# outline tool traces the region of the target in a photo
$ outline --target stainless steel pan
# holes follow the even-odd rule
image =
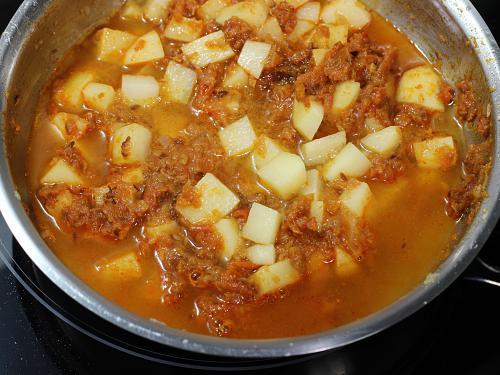
[[[500,214],[500,157],[498,150],[500,131],[498,126],[500,94],[497,89],[500,84],[500,51],[486,24],[468,0],[365,0],[367,4],[391,21],[411,38],[428,58],[438,63],[445,77],[451,82],[456,82],[468,74],[473,76],[475,90],[484,93],[482,100],[484,106],[490,105],[494,124],[494,158],[488,189],[489,195],[483,202],[476,216],[449,257],[426,281],[389,306],[367,317],[336,329],[309,336],[269,340],[239,340],[218,338],[188,333],[137,316],[112,303],[88,287],[71,273],[54,255],[39,235],[23,206],[23,202],[29,202],[25,175],[27,142],[39,95],[49,79],[58,60],[67,49],[84,37],[119,6],[119,0],[25,0],[0,39],[0,86],[2,93],[0,104],[4,116],[0,119],[4,147],[0,148],[0,208],[12,232],[33,262],[61,289],[81,304],[98,315],[124,329],[151,340],[178,348],[207,354],[240,357],[278,357],[304,354],[342,347],[381,331],[413,313],[433,299],[453,282],[474,259],[494,227]],[[474,134],[467,134],[467,143],[475,142]]]

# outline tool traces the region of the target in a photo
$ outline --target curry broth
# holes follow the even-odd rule
[[[375,242],[374,248],[360,264],[361,271],[347,279],[341,279],[332,271],[330,262],[323,264],[304,281],[289,288],[281,298],[257,302],[256,306],[234,318],[244,322],[230,336],[244,338],[268,338],[301,335],[336,327],[372,313],[396,300],[419,284],[446,258],[456,232],[456,223],[445,214],[445,198],[448,191],[458,180],[461,173],[459,162],[456,166],[445,172],[411,167],[405,175],[390,183],[369,182],[374,197],[365,216],[373,231]],[[122,241],[78,237],[61,231],[37,199],[36,193],[40,185],[39,181],[56,149],[63,145],[53,134],[43,102],[34,125],[29,153],[28,176],[33,198],[33,213],[40,228],[51,228],[56,238],[49,243],[56,255],[80,278],[97,291],[119,305],[142,316],[163,322],[169,326],[206,334],[207,330],[204,322],[194,318],[193,307],[197,296],[204,293],[204,289],[188,288],[179,304],[170,305],[162,302],[162,274],[155,254],[140,257],[143,273],[141,279],[122,282],[101,277],[98,271],[100,265],[106,258],[137,247],[142,237],[142,228],[136,228]],[[154,137],[161,135],[175,137],[182,133],[186,125],[192,120],[190,107],[183,105],[161,103],[148,108],[139,109],[133,114],[143,119],[142,123],[152,128]],[[374,14],[366,33],[377,43],[394,45],[400,51],[397,64],[403,69],[427,62],[410,41],[379,16]],[[91,37],[67,57],[68,72],[73,68],[87,68],[99,73],[105,82],[118,87],[121,73],[139,73],[143,67],[127,68],[96,61]],[[104,182],[108,164],[104,162],[107,150],[104,134],[99,132],[83,139],[90,151],[91,186],[98,186]],[[126,22],[118,16],[109,21],[109,27],[128,31],[139,35],[151,29],[151,25],[141,22]],[[434,123],[441,130],[447,130],[460,143],[462,130],[449,110]],[[241,158],[241,174],[243,183],[255,184],[255,190],[262,190],[245,159]],[[255,120],[255,127],[258,133],[262,125],[258,119],[263,115],[250,103],[243,103],[250,118]],[[155,64],[147,73],[161,79],[164,68]]]

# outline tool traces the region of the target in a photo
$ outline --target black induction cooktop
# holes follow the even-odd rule
[[[68,298],[54,286],[34,267],[11,235],[0,216],[0,240],[6,249],[0,264],[0,375],[29,374],[99,374],[111,370],[115,373],[139,371],[150,374],[190,374],[220,371],[233,372],[238,370],[278,375],[292,372],[300,374],[429,374],[500,374],[500,286],[475,278],[478,273],[485,274],[485,269],[478,260],[467,270],[465,274],[441,295],[416,314],[379,335],[339,351],[283,360],[267,360],[243,361],[200,356],[159,346],[123,332],[107,335],[117,329],[82,308]],[[475,0],[474,3],[496,36],[500,38],[497,7],[498,2],[491,0]],[[480,258],[491,264],[500,264],[500,224],[480,254]],[[20,0],[0,0],[0,29],[5,26],[20,3]],[[499,278],[491,268],[492,276]],[[38,288],[43,285],[44,293]]]

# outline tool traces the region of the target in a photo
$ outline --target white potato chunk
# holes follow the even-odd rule
[[[334,134],[305,143],[300,148],[305,165],[308,167],[316,166],[325,163],[339,153],[342,148],[346,145],[346,135],[345,130]]]
[[[271,45],[267,43],[253,41],[247,40],[244,45],[237,61],[240,66],[246,71],[250,74],[257,79],[259,78],[263,69],[268,55],[271,49]]]
[[[359,0],[332,0],[324,6],[321,15],[321,19],[325,22],[335,24],[347,22],[352,29],[360,29],[367,25],[371,20],[371,16],[369,12]]]
[[[367,131],[371,133],[374,133],[384,129],[384,127],[377,118],[369,117],[365,119],[365,121],[364,126]]]
[[[323,181],[322,177],[320,173],[316,168],[311,170],[307,171],[307,180],[306,184],[300,193],[303,195],[312,195],[313,200],[321,200],[323,192]]]
[[[353,81],[347,81],[340,83],[336,86],[333,101],[332,109],[334,113],[340,113],[350,108],[356,101],[358,97],[361,90],[360,87],[360,83]]]
[[[331,49],[336,43],[346,44],[348,39],[348,25],[336,25],[322,24],[317,26],[314,32],[311,37],[311,41],[314,48],[325,49]]]
[[[304,163],[301,158],[297,155],[285,152],[281,152],[269,162],[259,169],[257,173],[260,179],[261,183],[283,199],[290,199],[300,191],[306,183],[307,177]]]
[[[144,181],[144,176],[143,172],[141,168],[127,168],[127,170],[121,175],[122,181],[136,185],[137,184],[142,184]]]
[[[293,266],[290,261],[287,259],[267,266],[263,266],[251,276],[251,279],[256,286],[260,295],[262,295],[275,292],[289,285],[296,283],[300,278],[300,274]]]
[[[83,179],[79,174],[69,163],[62,159],[58,159],[49,169],[41,179],[41,184],[53,184],[64,183],[70,185],[79,185],[83,184]]]
[[[154,77],[150,76],[136,75],[128,75],[126,74],[122,76],[122,85],[121,90],[123,98],[129,105],[146,105],[153,104],[155,100],[159,97],[160,91],[160,86]]]
[[[226,7],[219,12],[216,18],[217,23],[222,24],[233,17],[237,17],[257,29],[263,25],[267,19],[269,8],[265,0],[247,0]]]
[[[390,126],[378,131],[370,134],[361,139],[361,143],[363,147],[370,151],[378,154],[384,157],[389,157],[394,154],[400,145],[402,141],[402,132],[400,127],[396,126]]]
[[[310,212],[311,216],[311,217],[315,219],[318,231],[321,230],[323,224],[324,216],[324,202],[315,200],[311,202]]]
[[[82,110],[83,102],[83,97],[82,92],[86,85],[94,80],[94,73],[83,71],[73,73],[59,86],[55,90],[54,98],[57,103],[65,109],[74,112],[79,112]]]
[[[370,160],[355,146],[351,142],[344,147],[334,159],[330,161],[324,166],[323,173],[324,177],[327,181],[331,181],[337,178],[342,174],[349,177],[360,177],[367,173],[371,166]]]
[[[259,169],[268,163],[282,151],[283,151],[279,144],[275,141],[268,137],[262,134],[256,141],[254,147],[253,158],[256,168]]]
[[[190,18],[183,17],[179,19],[172,17],[165,29],[164,36],[169,39],[182,42],[190,42],[200,37],[202,33],[203,29],[203,21],[198,20]]]
[[[115,97],[115,91],[112,86],[100,83],[95,83],[93,82],[86,85],[82,92],[84,101],[84,103],[86,106],[99,112],[105,112],[109,107],[113,101]]]
[[[238,223],[235,219],[230,218],[226,218],[221,220],[214,225],[216,232],[221,236],[222,242],[222,250],[220,254],[220,258],[224,263],[230,260],[237,249],[243,245],[243,240],[242,240]]]
[[[137,124],[129,124],[117,128],[113,133],[111,143],[111,156],[113,164],[121,165],[140,164],[144,162],[149,154],[152,135],[151,131],[144,126]]]
[[[247,220],[242,230],[242,236],[246,239],[250,240],[256,243],[265,245],[274,244],[279,229],[281,224],[282,218],[281,214],[275,210],[258,203],[253,203]]]
[[[309,106],[295,99],[293,106],[292,121],[295,128],[305,139],[309,141],[313,139],[323,120],[324,114],[324,109],[322,103],[310,97],[309,102]]]
[[[143,16],[143,10],[142,8],[136,1],[132,0],[128,0],[121,10],[120,14],[121,18],[125,19],[126,20],[140,20]]]
[[[237,64],[232,64],[227,68],[225,76],[222,85],[223,88],[227,88],[242,89],[248,85],[248,75],[242,67]]]
[[[202,37],[184,45],[182,48],[183,52],[193,65],[201,68],[207,66],[208,64],[226,60],[235,55],[229,44],[226,43],[223,31],[218,31]]]
[[[366,207],[371,200],[372,194],[369,185],[364,182],[360,182],[353,185],[348,186],[341,195],[339,199],[343,207],[347,208],[350,213],[357,217],[362,217]]]
[[[124,65],[133,65],[145,63],[158,60],[164,58],[164,52],[161,40],[157,32],[153,30],[143,35],[137,39],[127,51],[124,58]]]
[[[307,0],[285,0],[285,2],[289,4],[291,6],[295,8],[298,8],[302,6],[309,1]]]
[[[324,49],[319,48],[321,49],[313,49],[312,51],[313,59],[314,61],[316,66],[318,66],[322,64],[326,56],[326,55],[329,51],[329,49]]]
[[[73,139],[78,138],[85,134],[89,126],[89,122],[77,115],[63,112],[58,112],[51,120],[51,125],[53,128],[57,137],[64,141],[72,140]]]
[[[321,11],[321,6],[320,2],[313,1],[311,2],[306,3],[299,8],[297,9],[296,16],[298,20],[303,20],[312,22],[317,23],[319,19],[320,9]]]
[[[169,7],[172,0],[147,0],[144,6],[144,18],[149,21],[153,23],[158,24],[162,22],[166,16]]]
[[[268,38],[274,41],[284,41],[284,34],[279,24],[279,23],[275,17],[270,16],[259,30],[257,34],[259,38],[266,40]]]
[[[450,136],[446,137],[438,137],[423,141],[414,143],[413,148],[416,160],[419,167],[425,168],[446,170],[455,165],[457,160],[457,153],[454,142],[453,137]]]
[[[199,13],[201,18],[207,21],[215,19],[220,12],[231,4],[231,0],[207,0],[199,9]]]
[[[137,36],[127,32],[108,28],[104,28],[95,33],[96,51],[96,56],[99,61],[107,62],[122,65],[124,54],[137,39]]]
[[[336,247],[335,264],[335,270],[338,277],[345,278],[352,276],[360,271],[360,266],[352,256],[340,247]]]
[[[247,249],[247,257],[249,261],[257,265],[273,265],[276,261],[276,253],[274,245],[253,245]]]
[[[305,34],[306,34],[315,28],[315,23],[313,22],[302,20],[298,20],[294,29],[288,36],[288,39],[291,41],[296,42],[302,39]]]
[[[257,139],[251,123],[248,117],[246,116],[220,130],[218,134],[222,145],[228,156],[238,156],[246,153],[252,150],[256,139]]]
[[[144,235],[150,240],[156,240],[164,237],[168,237],[174,234],[180,230],[179,226],[174,220],[170,220],[166,222],[158,225],[146,225],[144,228]]]
[[[397,89],[396,100],[401,103],[407,103],[419,105],[433,111],[442,112],[445,110],[445,106],[439,97],[442,83],[441,79],[431,66],[420,66],[406,71],[401,78]]]
[[[163,90],[165,96],[168,101],[178,103],[187,104],[191,97],[197,81],[197,75],[195,71],[173,61],[170,61],[165,72]]]
[[[98,273],[111,281],[126,281],[139,279],[142,275],[142,269],[138,259],[137,255],[133,250],[124,254],[109,260],[103,262],[97,266]]]
[[[176,208],[181,215],[192,224],[207,224],[214,223],[230,213],[239,203],[239,198],[229,189],[215,176],[208,172],[196,185],[195,188],[199,195],[199,205],[193,206],[187,206],[177,203]]]

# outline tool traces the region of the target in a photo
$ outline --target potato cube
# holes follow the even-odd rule
[[[153,104],[160,94],[160,86],[154,77],[150,76],[134,75],[125,75],[122,76],[122,86],[121,90],[123,98],[129,105],[144,105],[142,106]]]
[[[258,37],[265,40],[270,39],[273,41],[284,41],[284,34],[276,18],[271,16],[270,16],[259,30],[257,34]]]
[[[270,189],[277,195],[283,199],[290,199],[302,189],[306,182],[307,178],[305,166],[301,158],[297,155],[285,152],[281,152],[269,162],[259,169],[257,173],[263,185]]]
[[[247,220],[242,230],[242,235],[244,238],[260,244],[274,244],[281,224],[282,218],[281,214],[275,210],[258,203],[253,203]]]
[[[364,211],[371,199],[372,195],[369,185],[364,182],[360,182],[349,186],[344,190],[339,199],[343,207],[347,208],[350,213],[357,217],[363,216]]]
[[[83,97],[82,92],[86,85],[94,80],[94,74],[90,72],[76,72],[71,74],[61,85],[57,87],[54,94],[54,98],[57,103],[65,109],[74,112],[79,112],[82,110],[83,102]]]
[[[237,17],[257,29],[263,25],[267,19],[269,8],[265,0],[247,0],[226,7],[219,12],[216,18],[217,23],[222,24],[233,17]]]
[[[347,22],[352,29],[360,29],[367,25],[371,20],[371,15],[360,1],[356,0],[332,0],[324,6],[321,15],[321,19],[325,22],[335,24]]]
[[[273,265],[276,261],[276,253],[274,245],[253,245],[247,249],[247,256],[248,260],[257,265]]]
[[[41,184],[55,184],[64,183],[70,185],[83,185],[83,179],[78,173],[69,163],[62,159],[58,159],[49,169],[41,179]]]
[[[312,22],[317,23],[319,19],[319,17],[321,6],[320,2],[313,1],[311,2],[306,3],[299,8],[297,9],[296,16],[298,20],[303,20]]]
[[[313,200],[321,200],[323,192],[323,181],[321,175],[317,169],[313,169],[308,171],[307,172],[307,181],[304,187],[301,192],[302,195],[312,195]]]
[[[369,117],[365,119],[364,128],[370,133],[374,133],[384,129],[384,127],[379,120],[373,117]]]
[[[133,250],[113,259],[105,261],[97,266],[97,269],[102,276],[112,281],[126,281],[138,279],[142,276],[142,270],[137,255]]]
[[[351,142],[344,147],[336,157],[325,165],[323,171],[324,178],[328,181],[331,181],[337,178],[342,174],[348,177],[362,177],[371,167],[371,163],[363,153],[355,146]]]
[[[446,137],[438,137],[423,141],[414,143],[413,146],[415,156],[418,166],[423,168],[438,169],[446,170],[455,165],[457,160],[457,153],[453,138],[450,136]]]
[[[318,66],[322,64],[326,56],[326,55],[329,51],[329,49],[313,49],[312,51],[313,59],[315,63],[316,66]]]
[[[442,112],[445,110],[445,106],[439,97],[441,89],[442,82],[439,76],[431,66],[420,66],[406,71],[401,78],[397,89],[396,100],[401,103],[417,104],[433,111]]]
[[[124,58],[124,65],[135,65],[158,60],[164,58],[164,52],[161,40],[157,32],[155,31],[150,31],[137,39],[127,51]]]
[[[170,21],[166,26],[164,36],[169,39],[182,42],[190,42],[200,37],[202,33],[203,29],[203,22],[199,20],[183,17],[180,19],[176,19],[176,17],[172,17]]]
[[[120,14],[121,18],[125,19],[126,20],[140,20],[143,16],[143,12],[142,8],[136,1],[132,0],[128,0],[121,10]]]
[[[304,4],[308,2],[308,0],[285,0],[285,2],[289,4],[291,6],[295,8],[299,8],[304,5]]]
[[[165,18],[167,14],[168,9],[172,0],[147,0],[144,6],[144,18],[149,21],[153,23],[158,24],[162,22]]]
[[[294,101],[292,117],[293,125],[298,132],[307,140],[311,140],[313,139],[323,120],[324,114],[324,109],[322,103],[314,99],[310,98],[308,106],[305,104],[295,99]]]
[[[138,184],[142,184],[144,181],[144,175],[142,169],[138,168],[128,168],[122,175],[122,181],[136,185]]]
[[[197,81],[197,75],[195,71],[177,63],[174,61],[170,61],[165,72],[163,89],[166,99],[172,102],[187,104],[191,97]]]
[[[361,143],[364,148],[370,151],[378,154],[386,158],[392,156],[397,149],[400,145],[402,141],[402,135],[401,128],[396,126],[390,126],[379,131],[368,135],[361,139]]]
[[[348,25],[336,25],[322,24],[317,26],[314,32],[311,37],[311,39],[314,48],[327,49],[331,49],[336,43],[346,44],[348,37]]]
[[[100,83],[90,83],[85,86],[82,92],[85,105],[90,108],[95,110],[99,112],[105,112],[109,107],[113,101],[115,96],[115,91],[112,86]]]
[[[343,278],[352,276],[360,271],[360,267],[356,260],[348,253],[340,247],[336,247],[335,265],[335,269],[337,276]]]
[[[297,42],[301,40],[305,34],[306,34],[315,28],[315,23],[313,22],[302,20],[298,20],[294,29],[288,36],[288,39],[293,42]]]
[[[200,17],[206,21],[210,20],[215,19],[220,12],[231,4],[231,0],[207,0],[204,4],[200,6],[199,11]]]
[[[229,261],[238,248],[240,248],[243,244],[238,223],[235,219],[227,218],[221,220],[214,225],[215,229],[222,239],[222,250],[220,254],[220,257],[223,262]]]
[[[346,144],[346,135],[345,130],[337,133],[311,141],[301,145],[300,149],[305,165],[308,167],[316,166],[325,163],[334,157]]]
[[[144,162],[149,154],[152,135],[150,130],[144,126],[137,124],[130,124],[117,128],[113,133],[111,144],[111,151],[112,161],[114,164],[121,165],[140,164]]]
[[[184,45],[182,48],[183,52],[192,64],[201,68],[207,66],[208,64],[226,60],[234,56],[234,53],[230,46],[226,43],[223,31],[218,31],[202,37]]]
[[[310,211],[311,217],[315,219],[317,227],[317,230],[320,231],[322,227],[324,218],[324,202],[315,200],[311,202],[311,206]]]
[[[229,156],[238,156],[247,153],[253,149],[256,138],[256,136],[249,118],[246,116],[239,120],[220,130],[219,133],[219,138],[224,149]]]
[[[185,206],[177,203],[176,208],[181,215],[192,224],[206,224],[215,223],[228,214],[239,204],[239,198],[218,179],[212,173],[208,173],[196,184],[195,188],[199,195],[199,203],[194,206]]]
[[[225,88],[242,89],[248,85],[248,75],[242,67],[237,64],[231,64],[227,69],[224,79],[222,83],[222,87]]]
[[[278,290],[295,283],[300,280],[300,274],[291,264],[290,260],[287,259],[267,266],[263,266],[251,276],[251,279],[256,286],[260,295],[262,295],[278,291]]]
[[[254,147],[253,158],[256,168],[259,169],[268,163],[283,150],[275,141],[268,137],[262,134],[256,141]]]
[[[84,119],[77,115],[63,112],[59,112],[51,119],[51,124],[58,138],[64,141],[66,141],[78,138],[85,134],[90,125],[88,121]]]
[[[250,74],[257,79],[259,78],[263,69],[268,55],[271,49],[271,45],[267,43],[253,41],[247,40],[244,45],[242,49],[237,62],[246,71]]]
[[[95,37],[97,52],[96,50],[97,59],[100,61],[118,64],[122,65],[124,54],[136,40],[137,36],[127,32],[108,28],[104,28],[95,33]]]
[[[144,228],[144,235],[150,240],[157,240],[161,238],[169,237],[179,231],[180,227],[175,221],[171,220],[166,222],[158,225],[146,225]]]
[[[360,87],[360,83],[353,81],[346,81],[341,83],[337,84],[334,95],[332,109],[334,113],[340,113],[348,109],[353,106],[357,99],[361,90]]]

